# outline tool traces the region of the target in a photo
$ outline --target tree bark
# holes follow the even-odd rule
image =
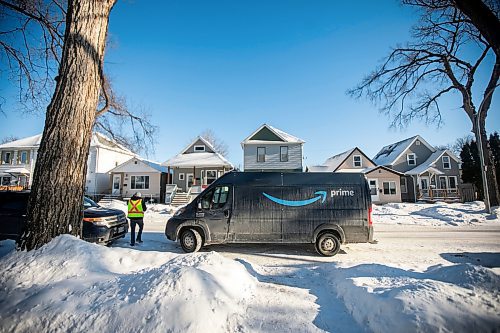
[[[478,147],[478,153],[481,154],[480,140],[481,142],[482,148],[485,167],[486,167],[486,177],[488,190],[489,206],[492,207],[500,205],[500,197],[499,190],[497,184],[496,174],[496,170],[492,153],[489,145],[485,127],[485,122],[484,118],[480,120],[480,128],[481,141],[477,136],[477,128],[475,128],[476,138],[476,143]],[[486,194],[484,190],[484,199],[486,205]],[[483,189],[485,186],[483,183]],[[486,209],[490,209],[487,206]]]
[[[500,22],[492,10],[481,0],[454,0],[456,7],[470,19],[472,23],[480,32],[492,47],[497,57],[500,57]]]
[[[89,147],[99,98],[101,72],[110,12],[116,0],[70,0],[68,3],[63,51],[55,91],[47,110],[45,125],[34,172],[32,189],[28,204],[27,229],[22,235],[19,246],[20,250],[32,250],[40,247],[56,236],[65,233],[81,236],[82,211]]]

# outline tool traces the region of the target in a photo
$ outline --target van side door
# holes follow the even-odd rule
[[[215,187],[206,193],[199,199],[196,216],[198,221],[205,224],[207,226],[210,233],[211,243],[217,243],[224,242],[227,237],[229,226],[229,221],[232,209],[231,187],[227,185],[220,185]]]

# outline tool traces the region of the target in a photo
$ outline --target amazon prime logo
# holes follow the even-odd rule
[[[352,190],[344,190],[341,189],[337,190],[331,190],[330,195],[332,196],[330,197],[339,196],[354,196],[354,191]]]
[[[262,194],[267,198],[272,201],[276,203],[281,205],[288,206],[296,207],[305,206],[313,203],[317,201],[321,200],[321,204],[325,202],[327,196],[327,192],[325,191],[317,191],[313,194],[318,195],[314,197],[309,199],[296,201],[280,199],[263,192]]]

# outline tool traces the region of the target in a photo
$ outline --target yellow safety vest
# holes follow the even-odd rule
[[[140,218],[144,217],[144,213],[142,205],[142,200],[140,199],[138,200],[129,200],[128,203],[128,217],[131,218]]]

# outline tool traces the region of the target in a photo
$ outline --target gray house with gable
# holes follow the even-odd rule
[[[407,139],[385,146],[377,153],[373,160],[377,165],[383,165],[387,167],[400,172],[405,175],[401,179],[402,197],[403,201],[428,200],[453,200],[459,198],[458,186],[460,181],[460,172],[461,162],[452,152],[447,149],[437,149],[428,143],[420,136],[416,135]],[[408,196],[410,186],[415,194],[414,199]]]
[[[244,171],[258,171],[297,172],[303,172],[303,147],[304,141],[283,131],[269,125],[264,124],[240,143],[244,153]]]

